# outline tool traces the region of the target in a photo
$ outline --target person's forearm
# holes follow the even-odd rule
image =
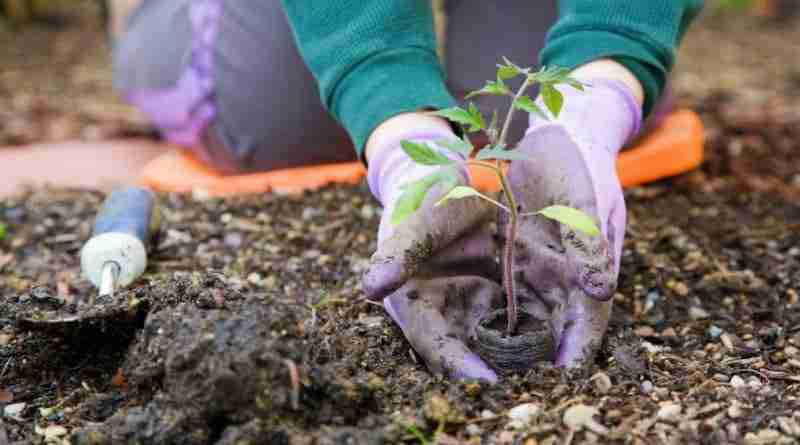
[[[427,109],[445,108],[455,104],[444,83],[444,75],[437,58],[432,14],[429,0],[402,0],[384,1],[362,0],[282,0],[301,54],[318,82],[323,103],[348,132],[361,156],[367,140],[378,125],[397,115]]]
[[[690,23],[703,6],[703,0],[659,0],[647,1],[611,0],[602,1],[590,0],[559,0],[559,19],[548,35],[546,44],[541,56],[541,64],[576,68],[599,59],[612,59],[624,67],[637,78],[643,90],[645,112],[648,113],[663,91],[669,73],[674,65],[677,47]]]

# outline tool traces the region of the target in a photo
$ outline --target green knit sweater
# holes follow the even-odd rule
[[[450,107],[456,103],[445,86],[443,71],[437,59],[433,17],[429,0],[282,0],[301,53],[318,82],[323,103],[349,133],[360,156],[371,132],[386,119],[403,112]],[[703,0],[559,0],[559,19],[549,33],[541,58],[541,64],[573,68],[597,58],[610,57],[624,65],[637,76],[645,90],[645,114],[650,110],[664,88],[668,74],[674,65],[676,49],[688,26],[703,6]]]

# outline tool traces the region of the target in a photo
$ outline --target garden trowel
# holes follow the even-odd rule
[[[126,187],[112,192],[104,202],[95,220],[92,236],[81,249],[81,267],[83,274],[98,288],[98,293],[71,304],[53,308],[32,308],[20,313],[17,324],[30,328],[60,329],[62,325],[91,324],[102,321],[135,319],[140,310],[138,302],[118,294],[117,290],[135,281],[145,270],[147,263],[147,249],[152,243],[160,228],[160,214],[155,194],[146,187]]]

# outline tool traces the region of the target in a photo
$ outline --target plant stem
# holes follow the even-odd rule
[[[507,335],[511,336],[515,333],[518,321],[518,308],[516,296],[516,284],[513,275],[514,267],[514,245],[516,240],[518,225],[518,210],[515,198],[505,175],[502,170],[498,169],[498,176],[500,180],[502,188],[509,202],[509,223],[506,229],[505,238],[505,243],[503,257],[503,284],[506,292],[507,304]]]
[[[530,87],[533,83],[526,73],[525,80],[515,95],[510,106],[503,124],[503,126],[496,145],[505,146],[507,136],[513,116],[516,110],[515,103],[519,98],[523,96],[528,87]]]
[[[492,165],[491,163],[479,161],[467,161],[467,165],[474,165],[489,169],[495,172],[500,182],[502,190],[509,203],[509,207],[493,200],[489,201],[510,214],[510,222],[506,229],[505,238],[506,243],[504,247],[503,258],[503,285],[506,292],[507,300],[507,335],[513,335],[516,330],[518,319],[518,307],[516,299],[516,284],[513,278],[513,250],[517,234],[519,214],[515,197],[504,173],[501,165]]]
[[[518,307],[516,295],[516,284],[513,276],[514,266],[514,247],[517,235],[519,220],[519,211],[515,196],[501,167],[501,161],[497,159],[497,167],[496,172],[500,181],[503,192],[509,204],[510,221],[506,229],[503,257],[503,285],[506,292],[507,304],[507,335],[512,336],[516,331],[518,320]],[[515,110],[515,103],[533,82],[526,72],[526,78],[513,98],[496,145],[504,147]]]
[[[468,165],[473,165],[481,167],[492,170],[499,178],[502,173],[502,170],[496,166],[488,162],[482,161],[470,160],[465,163]],[[511,214],[511,209],[505,205],[496,200],[492,199],[485,195],[481,194],[480,195],[481,198],[486,200],[494,205],[499,208]]]

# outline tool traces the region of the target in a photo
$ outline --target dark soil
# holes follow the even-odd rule
[[[535,444],[572,443],[796,443],[800,438],[800,307],[800,204],[800,119],[794,61],[781,52],[796,42],[785,34],[795,32],[746,18],[707,18],[690,34],[683,68],[675,83],[681,98],[700,111],[707,128],[707,160],[699,171],[627,192],[629,224],[611,327],[595,361],[569,373],[544,365],[496,385],[447,381],[429,374],[381,307],[365,301],[357,285],[374,247],[379,211],[365,187],[333,187],[305,195],[214,199],[164,195],[164,227],[145,276],[112,301],[103,301],[90,315],[75,304],[94,290],[79,274],[79,252],[102,196],[93,192],[43,189],[0,202],[0,217],[10,228],[0,247],[0,404],[3,408],[0,443],[37,443],[69,437],[72,443],[301,444],[419,443],[436,435],[438,443]],[[16,319],[72,312],[86,321],[64,327],[39,323],[17,324]],[[1,141],[34,141],[38,129],[21,139],[0,118]],[[754,63],[771,54],[775,57],[764,70],[780,73],[759,78]],[[728,68],[745,71],[740,85],[728,85]],[[734,68],[728,56],[735,48],[743,55]],[[5,86],[0,100],[14,102],[16,96]],[[520,421],[518,406],[524,404],[532,419]],[[41,126],[53,120],[22,117]],[[767,46],[764,42],[784,42],[786,46]]]

